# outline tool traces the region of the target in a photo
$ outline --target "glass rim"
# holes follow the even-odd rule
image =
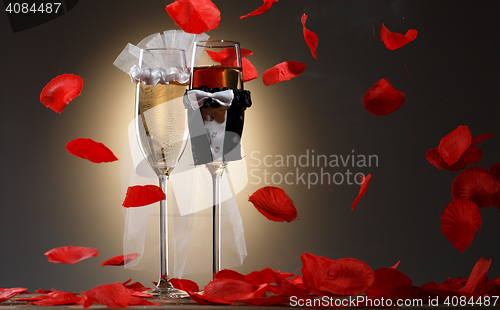
[[[228,40],[202,40],[200,41],[195,41],[195,45],[198,45],[203,46],[206,48],[224,48],[240,46],[240,44],[238,41]],[[222,43],[220,44],[209,44],[211,43]]]
[[[147,48],[145,49],[140,49],[143,51],[151,52],[160,51],[177,52],[181,52],[185,53],[187,52],[183,49],[175,48]]]

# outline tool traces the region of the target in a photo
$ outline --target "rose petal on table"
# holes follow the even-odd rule
[[[466,199],[459,199],[453,201],[446,207],[441,216],[441,231],[452,244],[462,253],[463,253],[468,246],[472,243],[474,235],[475,235],[481,225],[481,217],[478,206],[474,203]]]
[[[114,155],[112,151],[103,144],[87,138],[77,138],[67,143],[66,150],[73,155],[81,158],[86,159],[94,163],[113,162],[119,159]]]
[[[306,25],[307,15],[304,13],[301,18],[301,22],[303,26],[303,32],[304,38],[314,58],[317,59],[316,51],[318,43],[319,40],[317,35],[313,32],[307,29],[306,30]]]
[[[407,275],[400,271],[392,268],[381,268],[374,271],[374,281],[372,285],[366,290],[366,294],[368,298],[372,298],[374,299],[382,297],[386,298],[390,297],[391,292],[396,288],[402,285],[412,285],[412,281]]]
[[[258,8],[254,11],[246,15],[240,16],[240,19],[249,18],[247,17],[259,15],[264,13],[269,10],[274,3],[280,1],[278,0],[264,0],[263,3],[264,1],[263,5]]]
[[[215,4],[209,0],[176,0],[176,1],[166,6],[166,10],[168,14],[181,29],[187,33],[198,34],[217,28],[221,19],[220,12]]]
[[[43,89],[40,95],[40,100],[42,104],[58,113],[61,113],[69,102],[75,98],[80,95],[83,87],[83,81],[81,77],[77,75],[69,74],[63,74],[56,77],[49,82]]]
[[[272,67],[264,72],[262,76],[263,83],[267,86],[272,85],[276,83],[286,81],[298,76],[305,70],[306,64],[294,61],[286,61]]]
[[[120,255],[109,259],[100,264],[102,265],[100,266],[122,266],[140,256],[140,254],[136,253],[131,253],[133,254]]]
[[[166,199],[166,195],[161,188],[155,185],[137,185],[128,187],[125,198],[122,204],[122,206],[127,208],[132,207],[140,207],[148,205]]]
[[[489,170],[488,170],[489,172],[494,178],[498,183],[497,183],[500,187],[500,162],[495,164],[494,164],[490,166]]]
[[[200,290],[199,287],[196,282],[193,281],[188,279],[183,279],[174,278],[170,279],[170,281],[173,286],[178,289],[183,290],[187,292],[197,292]]]
[[[364,195],[366,192],[371,178],[371,174],[368,174],[366,177],[360,176],[361,178],[361,182],[360,189],[358,195],[355,199],[353,203],[352,202],[351,210],[354,210],[360,200]]]
[[[300,256],[303,264],[302,270],[304,285],[309,288],[311,292],[329,296],[342,295],[358,295],[366,291],[366,289],[372,285],[374,281],[374,273],[367,264],[359,260],[352,258],[343,258],[336,261],[325,257],[319,257],[309,253],[305,253]]]
[[[219,271],[218,271],[215,276],[215,279],[232,279],[236,280],[245,281],[245,275],[242,274],[236,271],[229,269],[223,269]]]
[[[392,86],[387,78],[381,79],[364,95],[363,100],[363,104],[365,108],[368,112],[378,116],[384,116],[390,114],[398,109],[402,106],[405,101],[405,96],[402,92],[397,90]]]
[[[69,264],[73,264],[85,259],[98,256],[99,252],[98,250],[89,247],[73,246],[67,246],[55,248],[45,253],[49,262],[58,263]]]
[[[86,308],[90,307],[94,302],[104,305],[110,308],[124,308],[128,305],[131,298],[131,294],[129,290],[119,283],[114,283],[110,284],[106,284],[97,286],[81,294],[85,296],[85,299],[83,307]]]
[[[454,200],[461,199],[466,199],[476,204],[479,208],[491,206],[495,206],[500,204],[500,190],[498,181],[495,178],[489,171],[481,167],[470,167],[459,174],[452,183],[451,195]]]
[[[0,303],[9,299],[21,293],[22,293],[26,292],[27,288],[22,288],[16,287],[14,288],[0,288]]]
[[[247,299],[253,299],[258,298],[264,294],[266,290],[267,286],[266,285],[260,286],[255,286],[247,282],[239,280],[231,279],[215,279],[206,285],[203,291],[204,296],[208,297],[218,298],[222,300],[226,300],[230,302],[243,301]]]
[[[47,294],[53,291],[54,290],[43,290],[40,288],[35,291],[35,292],[39,294]]]
[[[462,289],[459,290],[459,292],[464,293],[472,293],[480,282],[483,280],[487,273],[491,263],[491,259],[489,260],[488,260],[483,257],[477,261],[472,270],[467,281]]]
[[[416,39],[418,32],[417,30],[411,29],[406,32],[406,34],[394,33],[387,29],[387,28],[383,23],[380,27],[380,37],[383,42],[387,48],[391,51],[402,47],[403,46]]]
[[[249,200],[256,208],[263,215],[270,220],[281,222],[285,221],[290,222],[297,218],[298,214],[292,199],[289,197],[283,189],[276,187],[266,186],[259,189],[250,196]]]
[[[45,295],[39,300],[34,302],[31,304],[38,305],[48,306],[59,305],[73,305],[78,304],[82,302],[83,298],[72,293],[68,292],[57,291],[53,291]]]
[[[440,143],[438,147],[438,151],[445,162],[449,165],[451,165],[458,161],[458,160],[466,150],[470,147],[472,138],[470,129],[466,126],[458,126],[458,127],[441,139]]]

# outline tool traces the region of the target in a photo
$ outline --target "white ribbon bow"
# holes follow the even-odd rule
[[[226,90],[213,93],[203,91],[194,89],[187,91],[187,95],[189,102],[194,110],[199,109],[209,98],[215,101],[221,105],[221,106],[230,107],[234,97],[234,94],[232,90]]]

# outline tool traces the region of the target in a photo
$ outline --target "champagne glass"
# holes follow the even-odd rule
[[[189,124],[193,149],[193,155],[196,165],[204,164],[211,174],[213,189],[213,247],[212,278],[221,268],[221,235],[220,231],[221,207],[221,181],[228,161],[241,159],[240,144],[241,135],[243,127],[244,111],[251,104],[249,92],[243,90],[242,63],[239,42],[224,40],[195,41],[191,64],[192,70],[190,89],[188,96],[194,109],[190,109]],[[201,116],[206,133],[195,138],[192,130],[195,126],[191,121],[197,113],[197,117]],[[237,100],[241,98],[247,100]]]
[[[157,48],[155,49],[143,49],[140,54],[139,65],[136,69],[137,80],[135,109],[136,113],[136,133],[141,150],[148,163],[158,176],[159,184],[165,194],[167,193],[169,175],[175,167],[186,146],[188,137],[187,112],[183,103],[183,96],[189,83],[189,70],[186,65],[185,52],[179,49]],[[168,273],[169,252],[168,245],[168,212],[167,199],[160,202],[160,276],[157,286],[150,293],[160,298],[179,298],[190,297],[186,292],[174,288],[169,280]]]

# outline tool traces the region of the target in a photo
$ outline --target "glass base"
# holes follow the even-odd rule
[[[189,294],[186,292],[182,290],[174,288],[170,282],[171,281],[162,279],[155,288],[152,289],[145,292],[152,295],[156,298],[161,299],[168,299],[172,298],[175,299],[190,298]]]

